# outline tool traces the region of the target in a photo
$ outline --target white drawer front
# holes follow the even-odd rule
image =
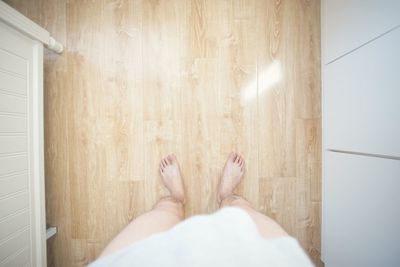
[[[400,224],[400,196],[399,192],[400,184],[400,160],[388,159],[332,152],[325,152],[323,211],[323,257],[327,267],[332,267],[336,266],[345,267],[361,266],[365,267],[386,266],[399,266],[400,260],[399,247],[400,233],[398,229]]]
[[[323,61],[325,64],[359,47],[400,24],[400,1],[395,0],[325,0],[322,3],[322,22],[324,54]]]
[[[400,29],[397,29],[333,63],[325,66],[323,96],[324,118],[324,140],[326,149],[331,149],[400,157],[400,48]]]

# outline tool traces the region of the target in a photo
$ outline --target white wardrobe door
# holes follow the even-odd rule
[[[322,23],[324,51],[323,61],[325,64],[349,52],[399,25],[400,25],[400,1],[396,0],[323,0],[322,5]]]
[[[400,77],[399,73],[400,67],[400,28],[389,33],[336,61],[324,67],[324,96],[323,100],[324,110],[324,134],[325,148],[330,149],[365,153],[389,156],[400,157]]]
[[[45,266],[44,230],[45,226],[44,217],[43,196],[40,196],[43,179],[41,165],[42,152],[38,147],[41,143],[40,118],[41,92],[39,87],[41,76],[41,47],[35,42],[17,32],[0,21],[0,170],[0,266]]]
[[[400,196],[399,192],[400,184],[400,160],[386,159],[325,151],[324,202],[323,210],[324,232],[323,240],[324,246],[323,250],[326,267],[352,267],[356,266],[371,267],[380,266],[391,267],[400,266],[400,258],[399,247],[400,233],[399,229],[400,221]]]

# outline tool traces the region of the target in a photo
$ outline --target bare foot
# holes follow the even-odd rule
[[[163,183],[170,192],[171,196],[183,203],[184,201],[184,190],[183,183],[180,172],[179,164],[175,155],[169,155],[161,160],[160,165],[160,172],[162,176]]]
[[[233,194],[234,190],[240,182],[241,178],[244,173],[244,160],[238,153],[231,152],[229,156],[225,165],[224,170],[223,177],[221,178],[218,195],[219,201],[220,202],[228,196]]]

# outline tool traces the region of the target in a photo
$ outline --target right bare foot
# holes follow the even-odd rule
[[[219,203],[224,199],[230,195],[232,195],[234,190],[238,185],[244,173],[244,160],[238,153],[231,152],[228,158],[224,168],[223,177],[221,178],[218,195]]]
[[[162,176],[164,184],[169,191],[172,197],[173,197],[184,204],[184,191],[183,182],[181,177],[179,165],[177,159],[175,155],[169,155],[161,160],[160,165],[160,172]]]

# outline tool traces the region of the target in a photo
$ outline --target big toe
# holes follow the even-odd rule
[[[168,160],[172,163],[177,163],[177,159],[175,155],[173,154],[171,154],[167,156]]]
[[[238,155],[236,154],[238,153],[232,152],[231,152],[228,157],[228,161],[230,161],[234,162]]]

